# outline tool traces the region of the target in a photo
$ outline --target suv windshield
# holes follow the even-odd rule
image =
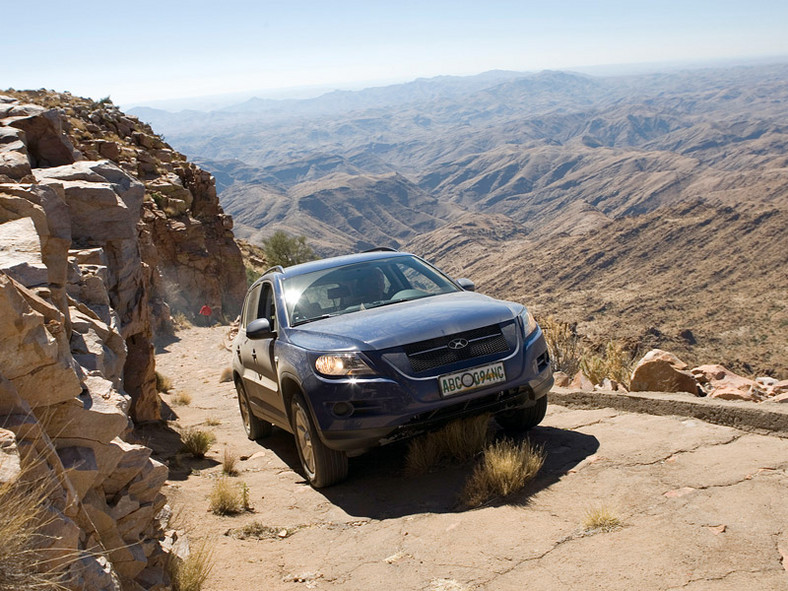
[[[386,305],[460,290],[452,281],[438,271],[417,258],[398,256],[335,267],[286,278],[283,283],[288,317],[292,326],[328,317]]]

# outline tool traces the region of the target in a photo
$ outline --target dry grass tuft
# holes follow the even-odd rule
[[[222,424],[221,420],[217,419],[213,417],[208,417],[203,423],[207,426],[217,426]]]
[[[213,567],[213,552],[209,543],[205,540],[194,546],[185,560],[173,560],[169,565],[170,576],[173,584],[173,591],[200,591],[208,577]]]
[[[438,430],[413,439],[409,444],[406,460],[406,473],[413,475],[426,473],[440,462],[444,460],[450,460],[464,462],[472,458],[484,448],[487,438],[490,415],[486,414],[455,421]]]
[[[192,396],[186,391],[180,390],[174,395],[171,400],[172,404],[180,406],[185,406],[191,404],[192,400]]]
[[[545,455],[542,447],[532,445],[526,440],[518,443],[505,439],[488,446],[485,450],[483,459],[476,467],[467,482],[461,496],[461,503],[467,507],[476,507],[494,498],[504,498],[521,490],[529,480],[537,474],[544,462]]]
[[[220,515],[233,515],[250,510],[248,486],[243,482],[233,482],[228,477],[224,476],[217,480],[212,489],[209,498],[209,510],[215,514]]]
[[[213,433],[193,427],[187,427],[181,431],[181,438],[183,450],[196,458],[203,458],[216,439]]]
[[[176,330],[184,329],[192,327],[193,325],[187,315],[182,312],[178,312],[172,316],[173,324]]]
[[[238,457],[235,453],[230,450],[229,448],[225,447],[223,453],[222,469],[223,473],[229,476],[236,476],[239,472],[237,467]]]
[[[48,512],[46,500],[55,484],[46,479],[40,479],[29,482],[23,482],[29,470],[24,468],[17,481],[0,483],[0,574],[0,591],[15,591],[21,589],[36,591],[43,590],[67,589],[63,586],[64,580],[64,570],[68,567],[69,558],[62,559],[62,552],[56,552],[57,556],[47,557],[47,551],[42,549],[51,545],[52,539],[42,532],[54,519],[54,513]]]
[[[171,379],[156,371],[155,374],[156,382],[156,386],[157,392],[164,393],[168,392],[172,387],[172,383]]]
[[[233,382],[233,370],[229,367],[225,367],[222,371],[219,381],[220,383]]]
[[[603,355],[585,354],[581,357],[580,367],[589,379],[595,384],[601,384],[605,378],[609,378],[629,388],[631,374],[633,369],[634,361],[626,351],[621,343],[614,341],[608,341]]]
[[[620,519],[606,507],[602,506],[587,510],[585,515],[584,524],[586,533],[597,532],[610,532],[623,527]]]
[[[576,325],[560,321],[551,316],[538,319],[539,324],[543,331],[554,371],[562,371],[570,376],[574,376],[579,368],[582,355],[581,339],[576,330]]]

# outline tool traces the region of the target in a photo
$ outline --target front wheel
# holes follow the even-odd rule
[[[511,411],[506,411],[496,415],[496,420],[505,430],[526,431],[538,425],[544,419],[546,412],[548,400],[548,396],[544,395],[536,401],[536,405],[526,408],[518,409]]]
[[[300,462],[305,475],[312,486],[316,488],[326,487],[346,479],[348,472],[348,459],[345,453],[328,448],[320,439],[306,403],[301,395],[297,394],[291,402],[291,421]]]
[[[245,432],[250,440],[255,440],[267,437],[272,433],[272,424],[264,421],[255,416],[252,412],[249,401],[242,382],[239,379],[236,383],[237,396],[240,412]]]

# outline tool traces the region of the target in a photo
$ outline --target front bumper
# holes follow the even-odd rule
[[[316,420],[321,439],[329,448],[345,451],[359,451],[413,436],[438,427],[454,419],[486,413],[492,414],[532,406],[551,389],[553,381],[546,344],[541,330],[537,329],[524,344],[521,340],[514,349],[502,357],[495,355],[476,359],[473,364],[504,363],[507,378],[506,382],[446,397],[440,395],[438,385],[438,372],[431,376],[407,376],[395,369],[388,374],[370,378],[346,379],[328,379],[312,373],[301,385]],[[375,363],[379,368],[384,364]]]
[[[552,373],[548,367],[541,381],[537,381],[536,389],[529,385],[509,389],[448,404],[410,416],[402,417],[398,424],[379,427],[348,429],[329,429],[322,431],[322,439],[327,446],[337,450],[347,451],[362,450],[409,438],[438,428],[456,419],[488,413],[495,414],[500,412],[533,406],[539,398],[546,396],[553,384]]]

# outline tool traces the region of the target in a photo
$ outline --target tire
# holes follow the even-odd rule
[[[291,401],[291,422],[299,457],[303,472],[307,479],[314,488],[326,487],[344,480],[348,473],[348,459],[345,453],[328,448],[321,440],[318,433],[308,408],[301,394],[296,394]]]
[[[243,424],[247,437],[251,440],[258,440],[269,436],[272,432],[273,427],[271,423],[262,420],[255,416],[252,412],[245,389],[240,379],[236,381],[236,386],[239,408]]]
[[[527,431],[538,425],[544,418],[546,413],[549,396],[545,395],[536,401],[535,405],[530,407],[508,411],[496,415],[496,420],[504,429],[516,431]]]

